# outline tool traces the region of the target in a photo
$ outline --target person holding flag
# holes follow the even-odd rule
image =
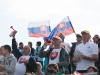
[[[65,49],[61,47],[62,39],[58,36],[54,37],[53,37],[52,41],[54,46],[54,48],[51,47],[49,50],[45,51],[44,50],[46,45],[47,47],[47,44],[49,43],[45,42],[41,49],[39,53],[39,55],[42,59],[44,57],[48,57],[49,58],[48,63],[49,64],[56,63],[57,64],[59,68],[59,72],[63,73],[63,69],[64,67],[69,65],[69,58],[68,54]],[[69,73],[67,69],[66,69],[65,73],[69,74],[67,73]]]

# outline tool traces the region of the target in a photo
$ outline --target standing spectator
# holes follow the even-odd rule
[[[61,47],[65,48],[65,49],[68,53],[69,54],[71,46],[67,43],[64,42],[65,37],[62,32],[61,34],[60,32],[59,36],[62,40]]]
[[[45,42],[41,49],[39,53],[39,56],[43,58],[44,57],[48,57],[49,58],[48,63],[49,64],[56,63],[58,65],[60,73],[61,72],[63,72],[63,67],[65,67],[69,65],[69,57],[65,49],[61,47],[61,45],[62,39],[59,37],[53,37],[52,41],[53,39],[54,48],[51,47],[51,48],[48,49],[50,50],[44,51],[46,45],[47,47],[47,42]],[[66,72],[68,71],[67,69]]]
[[[76,47],[75,51],[74,55],[75,53],[74,59],[73,57],[73,62],[77,62],[76,65],[77,63],[76,70],[77,72],[82,73],[87,72],[87,68],[90,66],[94,66],[95,62],[93,62],[98,60],[98,49],[96,45],[97,44],[93,44],[95,43],[89,41],[91,36],[90,35],[89,31],[85,30],[81,32],[82,36],[82,38],[83,42]]]
[[[39,40],[36,44],[36,48],[35,52],[36,56],[36,61],[41,63],[42,67],[43,65],[43,58],[39,57],[39,53],[41,49],[41,42]]]
[[[0,72],[4,72],[8,74],[9,75],[14,75],[16,64],[17,61],[15,57],[11,54],[10,55],[11,49],[12,48],[8,45],[4,45],[3,47],[2,45],[2,55],[3,55],[0,59]]]
[[[33,57],[29,56],[29,55],[31,51],[30,47],[28,46],[24,46],[23,49],[23,55],[17,48],[15,37],[15,32],[13,32],[12,39],[12,46],[14,55],[18,55],[17,56],[18,61],[16,67],[15,75],[23,75],[27,72],[33,73],[31,72],[36,72],[37,67],[36,62]]]
[[[35,50],[32,46],[32,42],[28,42],[28,46],[31,48],[31,52],[33,55]]]
[[[72,43],[72,46],[69,54],[70,58],[70,61],[72,69],[72,72],[73,74],[76,69],[76,63],[74,63],[71,61],[74,56],[74,52],[76,47],[77,46],[82,43],[82,36],[80,34],[76,34],[76,38],[77,42]]]
[[[23,52],[23,46],[24,46],[22,42],[20,42],[19,45],[18,49],[22,54]]]
[[[93,39],[94,43],[98,46],[98,59],[95,63],[95,65],[98,69],[99,73],[100,71],[100,39],[99,35],[94,35]]]

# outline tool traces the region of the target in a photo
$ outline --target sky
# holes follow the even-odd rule
[[[100,0],[0,0],[0,34],[0,46],[7,44],[11,45],[11,39],[13,38],[9,37],[10,32],[11,34],[12,29],[10,29],[10,26],[13,26],[15,30],[17,30],[16,38],[17,42],[23,42],[25,46],[30,40],[33,44],[33,47],[36,47],[36,42],[38,41],[42,41],[43,44],[43,38],[41,38],[29,37],[28,34],[27,25],[31,22],[39,22],[47,20],[50,20],[50,25],[52,30],[57,24],[58,24],[67,16],[69,16],[70,19],[74,28],[75,32],[80,34],[82,30],[89,30],[91,34],[92,38],[95,34],[99,34],[100,35],[99,29],[100,19]],[[66,36],[65,41],[66,42],[70,44],[76,40],[75,34],[73,32],[73,34]]]

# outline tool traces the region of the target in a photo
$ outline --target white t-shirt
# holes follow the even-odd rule
[[[65,48],[65,49],[69,54],[70,50],[70,45],[67,43],[61,43],[61,47],[64,48]]]
[[[26,72],[26,67],[23,62],[23,61],[28,60],[29,60],[30,56],[21,56],[18,61],[16,65],[16,67],[15,74],[13,75],[24,75]]]
[[[82,43],[80,44],[76,47],[76,50],[78,50],[84,55],[88,57],[92,57],[93,54],[97,54],[98,56],[98,47],[96,46],[97,45],[92,42],[88,42],[85,44]],[[87,70],[88,67],[93,66],[94,66],[94,61],[83,59],[81,58],[77,63],[76,71],[77,70]]]
[[[53,50],[50,54],[49,60],[49,64],[55,63],[59,63],[59,59],[61,48],[59,49],[53,49]]]

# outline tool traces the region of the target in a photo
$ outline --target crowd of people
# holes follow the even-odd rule
[[[27,46],[26,44],[25,46],[23,42],[18,43],[16,40],[16,31],[13,31],[12,38],[12,46],[8,45],[4,45],[0,47],[0,75],[5,75],[2,73],[6,73],[9,75],[58,75],[67,74],[71,74],[75,72],[82,73],[91,73],[96,72],[100,75],[100,38],[98,34],[94,35],[93,40],[93,41],[90,40],[91,38],[90,32],[86,30],[85,30],[80,33],[82,34],[76,34],[76,42],[72,42],[72,46],[65,42],[65,37],[62,32],[61,34],[60,32],[59,36],[55,36],[52,38],[52,42],[49,42],[45,41],[42,47],[41,45],[41,41],[37,41],[36,44],[36,48],[33,48],[32,42],[28,42]],[[48,50],[47,47],[47,46],[49,46]]]

